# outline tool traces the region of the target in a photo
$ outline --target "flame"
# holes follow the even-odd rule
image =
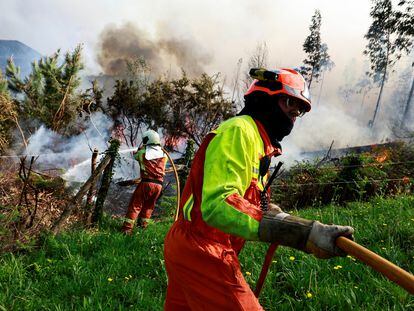
[[[382,163],[388,159],[389,157],[389,152],[390,154],[389,150],[384,149],[383,151],[378,154],[375,158],[378,163]]]

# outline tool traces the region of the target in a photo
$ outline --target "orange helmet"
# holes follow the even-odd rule
[[[263,92],[270,95],[284,94],[301,100],[305,105],[307,113],[311,110],[311,103],[309,90],[305,81],[301,74],[296,71],[297,70],[284,68],[270,71],[262,68],[252,68],[249,73],[254,80],[245,94],[245,97],[255,92]]]

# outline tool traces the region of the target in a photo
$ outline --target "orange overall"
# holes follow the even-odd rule
[[[155,206],[156,201],[161,193],[162,187],[162,183],[165,172],[166,157],[159,158],[151,160],[147,160],[145,157],[145,146],[137,151],[135,158],[139,161],[140,165],[141,182],[137,186],[131,198],[126,215],[126,220],[123,225],[122,232],[131,232],[135,221],[138,217],[138,225],[143,227],[147,226]]]
[[[179,219],[175,222],[166,236],[164,250],[165,263],[168,276],[168,285],[165,310],[263,310],[241,273],[238,255],[246,240],[258,240],[258,226],[262,216],[260,205],[260,193],[267,176],[259,175],[260,161],[264,156],[280,155],[280,150],[273,148],[267,135],[260,123],[247,116],[240,116],[226,121],[220,127],[205,138],[194,159],[190,173],[185,186],[180,206]]]

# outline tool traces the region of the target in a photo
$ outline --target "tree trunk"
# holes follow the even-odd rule
[[[312,81],[313,79],[314,72],[314,68],[312,66],[312,71],[310,76],[310,80],[308,86],[308,87],[310,91]]]
[[[323,72],[322,75],[321,83],[319,92],[318,97],[317,105],[319,105],[320,100],[321,96],[322,89],[324,80],[324,73],[326,72]]]
[[[92,184],[96,182],[103,170],[104,170],[111,160],[110,154],[107,154],[99,164],[95,171],[80,189],[73,199],[67,205],[61,215],[58,219],[53,225],[51,229],[52,234],[57,234],[62,228],[64,223],[67,219],[72,213],[75,208],[81,203],[82,199],[86,194]]]
[[[369,123],[369,127],[372,128],[374,124],[375,120],[379,110],[379,107],[383,91],[383,88],[385,83],[387,72],[388,65],[385,69],[381,84],[380,91],[377,100],[376,106],[372,120]]]
[[[110,157],[110,161],[103,173],[101,184],[100,188],[97,194],[97,200],[96,198],[95,208],[92,215],[92,224],[96,224],[101,221],[103,214],[103,208],[104,204],[109,188],[112,178],[112,173],[113,167],[118,151],[120,143],[118,140],[113,139],[110,143],[111,144],[108,150],[108,153]]]
[[[414,77],[412,83],[411,87],[406,104],[402,119],[400,127],[403,128],[407,118],[410,110],[412,97],[414,92]]]

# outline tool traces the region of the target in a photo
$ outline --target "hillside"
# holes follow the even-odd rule
[[[24,76],[28,75],[31,71],[31,62],[40,58],[41,58],[41,54],[35,50],[21,42],[16,40],[0,40],[0,69],[4,72],[6,67],[8,58],[12,57],[16,65],[21,68],[21,75]]]

